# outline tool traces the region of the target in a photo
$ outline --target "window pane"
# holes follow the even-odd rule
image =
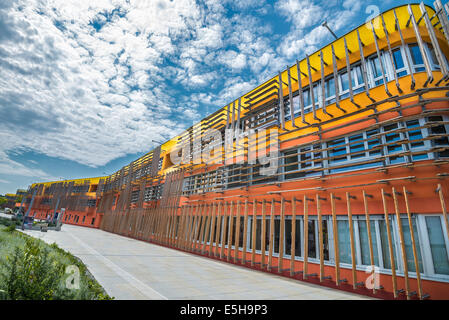
[[[247,238],[248,240],[247,244],[248,250],[252,250],[253,246],[252,239],[252,235],[253,229],[252,231],[253,221],[253,217],[251,216],[252,217],[248,217],[248,224],[247,229],[248,227],[248,233],[249,237]],[[234,235],[235,237],[235,234]]]
[[[438,135],[442,134],[440,135],[446,134],[446,129],[444,125],[437,125],[439,126],[434,126],[430,128],[429,129],[429,134]],[[437,146],[444,146],[449,145],[449,140],[446,136],[441,138],[433,139],[433,144]],[[428,117],[428,121],[443,121],[443,117],[439,116]],[[438,157],[448,157],[449,155],[449,149],[438,153]]]
[[[314,167],[321,167],[321,161],[317,161],[315,160],[320,160],[322,157],[322,152],[320,151],[313,153],[314,163]],[[313,150],[315,151],[317,150],[321,150],[322,148],[320,144],[317,144],[313,146]]]
[[[406,252],[408,268],[410,272],[416,272],[412,245],[411,238],[410,230],[408,220],[407,218],[401,218],[402,227],[404,236],[404,243]],[[422,274],[423,270],[422,259],[420,249],[418,233],[416,227],[416,222],[414,218],[412,221],[415,239],[416,249],[418,253],[418,258],[420,271]]]
[[[308,223],[308,254],[309,258],[317,258],[316,240],[315,235],[316,237],[316,229],[315,227],[316,225],[314,220],[309,220]]]
[[[355,81],[356,78],[357,80],[358,86],[364,84],[363,76],[361,67],[360,65],[353,68],[353,83],[354,87],[356,86]]]
[[[311,90],[307,89],[303,91],[304,97],[304,105],[307,106],[311,105],[312,101],[311,102],[310,91]]]
[[[341,89],[342,91],[346,91],[349,90],[349,80],[347,72],[340,74],[341,82]]]
[[[431,44],[427,44],[429,48],[430,53],[430,57],[432,61],[433,64],[437,66],[438,69],[439,67],[438,59],[437,59],[435,51],[432,45]]]
[[[330,158],[331,157],[339,156],[342,155],[346,155],[342,157],[339,157],[329,160],[330,163],[335,163],[348,160],[347,159],[346,152],[347,154],[346,146],[343,145],[346,143],[345,137],[340,139],[337,139],[328,143],[328,147],[330,148],[335,147],[329,151]],[[337,146],[342,146],[340,147]]]
[[[210,238],[210,227],[211,219],[209,218],[210,219],[206,219],[206,226],[204,236],[204,240],[205,242],[209,242]],[[178,218],[180,217],[177,217],[177,220],[179,220]]]
[[[260,219],[259,218],[256,222],[257,226],[256,231],[256,250],[261,250],[261,236],[262,224],[262,220]],[[241,238],[241,235],[240,236]]]
[[[350,236],[349,233],[349,225],[348,221],[342,220],[338,221],[337,222],[338,232],[339,254],[340,262],[342,263],[346,263],[350,264],[351,262]]]
[[[222,240],[223,238],[222,244],[226,246],[227,244],[228,235],[229,229],[229,217],[227,216],[225,216],[223,217],[222,226],[224,225],[224,221],[226,218],[226,228],[223,228],[223,229]]]
[[[404,68],[405,66],[402,56],[401,49],[397,49],[393,51],[393,54],[394,62],[396,70],[398,70]]]
[[[315,84],[317,85],[314,85],[313,89],[315,102],[316,105],[321,103],[321,99],[319,99],[319,88],[321,88],[319,84]]]
[[[449,261],[442,227],[441,223],[441,219],[438,215],[434,217],[426,217],[426,223],[432,255],[433,262],[435,273],[440,274],[444,274],[449,275]]]
[[[323,228],[323,254],[324,260],[329,260],[329,241],[328,226],[328,222],[327,220],[323,220],[322,222]]]
[[[369,154],[371,156],[379,155],[381,154],[381,150],[380,148],[374,149],[375,147],[380,145],[380,139],[378,138],[375,138],[368,140],[368,149],[374,151],[370,151]],[[373,136],[378,134],[379,132],[377,129],[375,130],[371,130],[367,132],[367,138],[371,138]]]
[[[414,130],[408,131],[409,139],[410,140],[419,140],[423,138],[423,137],[422,133],[420,129],[416,129],[418,130]],[[411,120],[413,121],[408,121],[406,122],[407,128],[411,128],[418,127],[420,126],[418,120]],[[422,142],[414,142],[410,144],[411,148],[423,147],[424,146],[424,142],[420,141]]]
[[[285,254],[287,255],[291,255],[291,242],[292,244],[291,231],[292,221],[287,219],[286,221],[285,219]]]
[[[300,257],[302,256],[301,240],[303,236],[303,232],[301,228],[301,220],[297,219],[296,224],[296,233],[295,252],[295,256]]]
[[[312,162],[310,161],[308,161],[312,159],[312,155],[310,152],[306,152],[311,150],[311,147],[306,147],[308,148],[304,148],[300,149],[300,154],[301,152],[300,158],[301,162],[300,164],[300,168],[303,169],[312,167]]]
[[[295,171],[299,169],[298,162],[298,153],[297,149],[292,151],[287,152],[283,155],[288,156],[290,156],[284,159],[286,165],[284,168],[285,172]],[[285,177],[287,179],[292,179],[301,177],[304,175],[301,173],[295,173],[291,174],[286,174]]]
[[[333,78],[326,80],[325,85],[326,98],[332,97],[335,96],[335,83],[334,78]]]
[[[275,253],[279,253],[279,247],[280,225],[280,221],[281,220],[277,219],[275,221],[274,227],[275,225],[274,236],[274,245],[273,252]]]
[[[269,249],[270,234],[271,222],[269,219],[270,218],[266,218],[265,242],[265,251],[268,251]]]
[[[382,71],[380,62],[378,57],[374,57],[376,58],[372,58],[371,61],[374,73],[374,77],[377,78],[382,76]]]
[[[365,146],[363,140],[363,134],[360,134],[355,136],[349,137],[349,142],[351,143],[350,148],[350,152],[353,153],[357,153],[352,155],[351,154],[351,159],[357,159],[365,156]]]
[[[386,269],[391,269],[390,250],[389,252],[388,237],[387,230],[385,220],[381,220],[379,221],[379,225],[381,236],[381,245],[382,249],[383,267]],[[396,248],[396,243],[394,239],[393,235],[391,235],[393,244],[392,243],[393,249],[393,255],[396,268],[397,270],[398,263],[397,265]],[[390,231],[392,231],[392,225],[390,220],[389,223]]]
[[[292,240],[291,236],[292,220],[286,220],[285,231],[285,252],[287,255],[291,255],[291,250]],[[300,221],[298,218],[296,221],[295,227],[296,231],[295,238],[295,256],[299,257],[300,255],[301,257],[301,236],[302,234],[300,228]]]
[[[424,64],[422,55],[421,54],[419,47],[417,44],[415,44],[409,46],[412,59],[414,65],[419,65]]]
[[[371,265],[369,242],[366,221],[358,221],[359,230],[360,244],[361,248],[362,262],[363,265]],[[372,242],[374,259],[374,264],[379,267],[379,262],[377,248],[377,242],[375,225],[375,221],[370,221],[370,225]]]

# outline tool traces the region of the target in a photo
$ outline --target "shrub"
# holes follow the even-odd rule
[[[40,245],[35,241],[27,239],[25,248],[23,249],[16,247],[12,257],[6,257],[6,261],[2,262],[5,271],[0,274],[0,282],[4,285],[1,289],[5,291],[8,299],[18,300],[24,300],[28,299],[35,300],[48,300],[57,298],[60,293],[59,283],[64,273],[64,265],[49,257],[49,249],[42,249]]]
[[[11,223],[12,222],[8,219],[1,217],[0,218],[0,224],[5,226],[9,226]]]
[[[10,224],[5,230],[8,232],[12,232],[16,230],[16,224],[14,223],[15,224]]]
[[[9,299],[28,300],[26,299],[39,300],[59,299],[72,300],[114,299],[107,295],[98,283],[89,273],[85,265],[74,256],[60,248],[55,243],[49,246],[40,240],[34,239],[20,232],[7,233],[5,228],[0,228],[0,300]],[[66,267],[70,265],[78,267],[80,276],[79,289],[68,289],[66,284],[69,274],[65,273]]]

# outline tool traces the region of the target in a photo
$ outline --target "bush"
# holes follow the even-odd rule
[[[47,300],[62,299],[66,300],[73,299],[83,300],[102,299],[113,299],[104,293],[103,289],[93,278],[89,277],[87,270],[83,263],[67,252],[61,249],[55,244],[48,246],[41,241],[29,237],[19,232],[15,233],[13,237],[0,232],[0,243],[5,243],[10,246],[5,258],[0,257],[0,300],[4,299],[21,300]],[[74,265],[78,267],[80,276],[80,289],[68,289],[66,286],[66,280],[69,275],[65,273],[66,269],[70,265]]]
[[[12,232],[16,230],[16,224],[14,223],[15,224],[11,224],[4,230],[7,232]]]
[[[16,219],[12,220],[6,218],[0,217],[0,225],[4,225],[4,226],[8,227],[12,225],[16,226],[17,225],[21,225],[21,222],[17,220]]]
[[[0,274],[0,282],[3,286],[1,289],[5,291],[7,299],[20,300],[49,300],[57,298],[61,295],[59,283],[64,274],[64,265],[49,257],[49,250],[41,248],[38,243],[30,239],[26,239],[26,248],[23,249],[16,247],[13,256],[6,256],[6,261],[1,262],[5,271]]]

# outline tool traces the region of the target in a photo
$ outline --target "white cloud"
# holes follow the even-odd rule
[[[237,52],[233,50],[229,50],[220,55],[218,58],[219,61],[229,68],[235,71],[238,71],[246,67],[247,63],[246,55]]]
[[[354,18],[360,11],[362,7],[362,1],[358,0],[279,0],[276,4],[277,11],[292,23],[290,31],[286,36],[284,36],[279,48],[278,53],[290,59],[297,59],[304,56],[304,54],[310,54],[319,49],[324,42],[334,40],[328,30],[320,25],[325,21],[327,21],[332,30],[338,34],[338,31],[354,22]]]
[[[25,176],[50,177],[46,172],[34,170],[7,157],[12,150],[31,151],[53,157],[73,160],[88,166],[101,166],[124,155],[148,151],[154,144],[152,140],[164,140],[172,137],[203,117],[230,102],[283,69],[306,50],[315,50],[328,35],[319,25],[322,19],[340,14],[339,24],[333,25],[337,30],[361,8],[359,2],[352,0],[307,1],[303,0],[280,0],[273,4],[266,1],[244,0],[240,2],[211,0],[200,2],[193,0],[0,0],[0,119],[6,119],[0,128],[0,173],[13,172]],[[289,33],[281,36],[274,33],[273,26],[258,14],[266,15],[274,14],[290,28]]]
[[[4,153],[0,151],[0,174],[5,175],[9,175],[13,174],[17,176],[38,178],[44,180],[55,180],[56,178],[43,171],[39,169],[32,169],[24,165],[12,160]],[[0,180],[0,182],[9,183],[9,181],[5,180]]]

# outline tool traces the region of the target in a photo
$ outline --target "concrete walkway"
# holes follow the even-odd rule
[[[68,225],[63,225],[61,232],[51,231],[45,233],[27,230],[25,233],[41,239],[50,244],[56,242],[61,248],[72,253],[81,259],[108,294],[119,300],[126,299],[181,299],[191,300],[195,299],[210,300],[252,300],[293,299],[300,300],[323,299],[369,299],[362,296],[284,278],[266,273],[260,272],[197,256],[94,229]]]
[[[1,213],[0,211],[0,217],[2,218],[6,218],[11,220],[13,216],[13,215],[6,214],[2,211]]]

